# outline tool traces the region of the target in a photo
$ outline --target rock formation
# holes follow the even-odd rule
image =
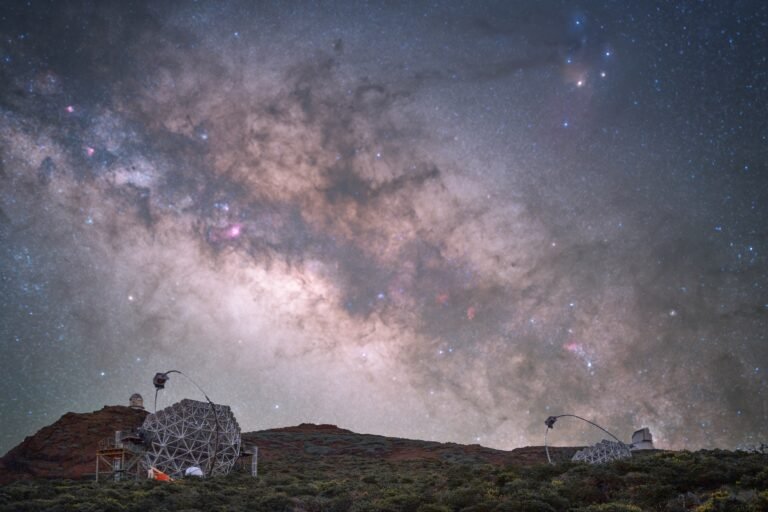
[[[139,410],[124,406],[106,406],[100,410],[89,413],[67,413],[54,423],[42,429],[12,449],[0,459],[0,485],[13,480],[40,478],[83,478],[95,472],[96,451],[100,440],[113,437],[116,430],[129,430],[139,428],[148,413],[143,410]]]

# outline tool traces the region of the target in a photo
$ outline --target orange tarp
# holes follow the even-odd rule
[[[156,468],[153,467],[148,470],[148,478],[160,481],[164,481],[173,482],[174,480],[170,476]]]

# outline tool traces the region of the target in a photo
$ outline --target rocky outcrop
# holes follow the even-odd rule
[[[148,413],[143,410],[138,410],[123,406],[106,406],[101,410],[89,413],[66,413],[59,420],[30,436],[0,459],[0,485],[15,480],[41,478],[81,478],[95,472],[96,453],[100,440],[113,437],[116,430],[130,430],[140,427]]]

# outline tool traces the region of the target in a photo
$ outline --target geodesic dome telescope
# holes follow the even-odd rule
[[[571,460],[575,462],[585,462],[591,464],[601,464],[626,458],[631,458],[632,456],[629,446],[621,442],[607,440],[603,440],[593,446],[587,447],[575,453]]]
[[[146,417],[140,430],[146,447],[143,463],[147,469],[154,467],[173,477],[183,477],[187,469],[191,467],[201,468],[207,475],[215,476],[228,474],[239,456],[241,443],[240,428],[229,406],[187,399],[183,400]]]

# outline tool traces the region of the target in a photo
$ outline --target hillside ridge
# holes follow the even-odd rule
[[[390,437],[373,434],[360,434],[334,425],[303,423],[298,425],[242,433],[243,445],[259,447],[259,460],[272,461],[288,459],[298,461],[323,457],[345,456],[400,461],[432,460],[503,465],[512,463],[526,465],[540,463],[546,461],[543,447],[525,447],[507,451],[484,447],[477,444],[467,445]],[[45,478],[63,478],[74,479],[87,478],[95,472],[96,451],[100,441],[114,436],[115,430],[129,430],[139,428],[149,412],[118,405],[113,405],[88,413],[67,412],[55,422],[30,435],[0,458],[0,484],[18,480]],[[570,457],[577,448],[554,448],[552,453],[561,458]]]

